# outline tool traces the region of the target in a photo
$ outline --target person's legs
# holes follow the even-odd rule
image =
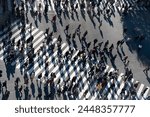
[[[143,71],[148,77],[148,72],[150,68],[150,67],[148,67],[144,69]]]

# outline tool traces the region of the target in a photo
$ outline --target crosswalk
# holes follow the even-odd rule
[[[60,9],[64,11],[65,10],[63,6],[63,4],[65,4],[64,0],[63,0],[60,2],[60,6],[56,6],[55,2],[56,3],[59,1],[53,0],[37,0],[33,3],[27,2],[27,6],[30,8],[27,8],[31,10],[33,6],[34,13],[35,11],[44,12],[46,4],[48,8],[48,13],[55,12],[56,14],[56,9],[59,10],[60,10]],[[114,0],[113,5],[113,6],[115,9],[116,10],[118,9],[122,11],[124,9],[120,8],[124,5],[127,6],[132,6],[131,9],[133,10],[130,10],[135,12],[138,11],[147,11],[147,9],[145,7],[137,5],[136,0]],[[73,1],[71,4],[71,1],[68,1],[68,5],[67,10],[70,11],[71,11],[71,5],[72,3],[74,7],[78,4],[78,6],[76,10],[79,11],[80,11],[81,7],[80,4],[81,6],[81,1],[79,0],[73,0]],[[107,3],[107,0],[102,0],[102,1],[99,7],[102,9],[104,8],[106,3]],[[88,0],[84,0],[85,6],[85,10],[87,10],[87,7],[90,6],[91,6],[89,2],[86,1]],[[109,4],[107,6],[108,8],[106,9],[109,9],[111,5]],[[24,5],[24,7],[26,11],[26,7]],[[96,11],[97,7],[97,5],[95,8]],[[19,3],[18,3],[18,4],[22,5]]]
[[[27,72],[29,76],[34,70],[35,74],[35,78],[39,79],[38,78],[38,75],[42,73],[42,75],[43,79],[40,80],[44,83],[50,76],[50,73],[53,73],[52,72],[56,74],[56,79],[55,77],[54,81],[56,85],[58,81],[60,78],[60,82],[59,84],[62,88],[64,84],[64,82],[68,77],[72,79],[74,76],[78,76],[74,84],[72,85],[78,84],[78,95],[77,99],[81,100],[85,99],[94,100],[103,99],[103,96],[110,100],[112,99],[119,100],[117,99],[122,99],[121,96],[121,92],[124,87],[126,87],[126,90],[125,95],[128,95],[128,92],[133,84],[138,82],[137,81],[133,79],[129,82],[124,82],[123,76],[123,72],[118,76],[117,80],[113,79],[109,80],[107,83],[106,87],[103,89],[102,94],[105,94],[101,96],[101,90],[98,90],[96,86],[97,82],[94,78],[90,79],[90,81],[88,81],[88,79],[89,75],[85,72],[85,70],[88,72],[90,68],[90,64],[87,62],[83,72],[81,69],[79,59],[73,62],[72,61],[79,51],[79,50],[75,51],[72,57],[69,61],[66,62],[64,58],[63,62],[64,60],[63,65],[61,69],[57,61],[55,60],[59,59],[58,56],[58,52],[57,48],[52,54],[49,53],[51,53],[48,46],[46,45],[45,50],[46,53],[44,57],[42,51],[40,54],[40,59],[39,61],[39,56],[36,55],[33,59],[34,60],[34,64],[32,66],[28,67]],[[34,37],[33,41],[34,53],[35,54],[37,53],[41,46],[43,46],[43,40],[45,39],[44,32],[32,26],[32,32],[31,34],[29,30],[29,25],[26,25],[25,38],[26,41],[31,35],[32,34]],[[145,85],[140,83],[136,89],[137,94],[136,94],[135,98],[139,100],[143,99],[146,99],[147,96],[150,95],[150,88],[145,86]],[[15,40],[15,44],[20,40],[21,40],[22,36],[20,33],[21,29],[18,29],[18,23],[21,21],[17,20],[16,22],[12,23],[10,28],[12,32],[11,40],[13,39]],[[16,69],[20,70],[19,69],[24,66],[24,63],[28,61],[28,57],[26,55],[24,59],[25,60],[20,61],[18,59],[20,58],[18,58],[14,60],[10,63],[12,66],[16,66]],[[0,49],[0,60],[4,60],[8,56],[5,52],[7,49],[7,47]],[[62,56],[64,56],[67,51],[69,50],[69,46],[65,43],[62,43],[61,48],[62,52]],[[0,41],[5,40],[8,35],[7,30],[7,28],[5,28],[3,33],[2,31],[0,34]],[[44,62],[46,60],[46,56],[48,56],[47,62],[50,62],[46,70],[45,68],[45,64],[43,64],[42,63],[40,67],[39,65],[42,60]],[[107,65],[104,71],[102,72],[109,72],[107,73],[114,71],[114,69]],[[51,44],[55,44],[56,46],[57,38],[53,38]],[[25,55],[28,53],[27,48],[27,44],[26,44],[24,53]],[[47,71],[51,72],[48,74],[47,78],[44,78]],[[114,89],[111,89],[111,86],[113,82],[115,85]],[[14,47],[14,50],[17,51],[18,47]],[[8,47],[11,44],[7,44]],[[147,88],[147,90],[145,91],[143,90]],[[143,93],[142,95],[143,92],[144,91],[144,95]]]
[[[129,6],[133,9],[130,11],[147,11],[147,9],[143,6],[138,5],[136,1],[138,0],[120,0],[122,1],[115,0],[115,5],[118,6],[118,5],[122,6],[125,5],[123,6],[128,6],[129,8]]]
[[[54,11],[55,12],[57,7],[57,9],[59,9],[65,10],[63,9],[63,7],[64,9],[63,4],[65,4],[65,1],[62,0],[60,3],[60,7],[58,8],[58,6],[55,6],[55,3],[59,2],[55,0],[36,0],[34,3],[30,2],[32,3],[28,2],[27,1],[27,5],[29,8],[30,10],[32,5],[34,11],[35,11],[39,10],[39,6],[41,5],[40,10],[41,11],[43,12],[45,9],[46,4],[48,6],[48,10],[49,12]],[[74,4],[74,8],[77,3],[78,5],[78,9],[80,9],[80,4],[79,6],[80,2],[79,0],[74,0],[72,4]],[[70,10],[71,10],[71,2],[68,2],[68,6],[69,5],[67,9]],[[84,2],[86,6],[86,0]],[[18,4],[20,4],[19,2]],[[25,9],[26,11],[26,8]]]
[[[41,4],[41,11],[44,11],[45,6],[47,3],[48,7],[48,11],[54,11],[55,10],[54,1],[52,0],[46,0],[48,1],[42,0],[37,0],[36,3],[36,7],[39,7],[39,4]]]

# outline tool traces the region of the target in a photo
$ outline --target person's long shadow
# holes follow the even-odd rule
[[[86,21],[85,11],[83,10],[81,10],[81,14],[82,18]]]
[[[79,21],[79,16],[77,11],[75,11],[75,14],[78,21]]]
[[[49,22],[48,15],[46,14],[44,14],[44,17],[47,24]]]
[[[49,96],[48,87],[48,83],[45,83],[44,86],[44,92],[45,94],[44,99],[47,100],[49,99],[48,94]]]
[[[24,90],[24,92],[25,98],[23,99],[28,100],[29,92],[29,88],[27,86]]]
[[[38,16],[39,21],[41,24],[42,17],[41,12]]]
[[[63,16],[66,21],[66,13],[67,12],[63,11]]]
[[[95,29],[96,27],[96,23],[95,23],[93,18],[95,17],[91,15],[91,11],[88,10],[87,13]]]
[[[37,18],[34,22],[37,29],[38,27],[38,19]]]
[[[15,88],[15,95],[17,100],[21,99],[20,98],[20,95],[18,87],[18,85],[17,85],[13,88]]]
[[[110,26],[114,27],[112,20],[111,20],[109,16],[108,18],[105,14],[103,17],[106,22],[109,23]]]
[[[10,76],[14,77],[15,70],[16,66],[13,66],[9,63],[5,63],[7,76],[8,80],[10,80]]]
[[[68,98],[69,97],[65,94],[67,93],[63,93],[63,100],[67,100]]]
[[[60,16],[59,21],[61,25],[62,26],[63,26],[63,22],[61,17]]]
[[[54,100],[55,96],[55,91],[56,93],[55,89],[55,85],[53,81],[50,85],[50,91],[49,98],[50,100]]]
[[[31,17],[34,17],[34,13],[33,10],[30,10]]]
[[[110,26],[114,27],[112,20],[109,18],[107,19],[109,24],[110,24]]]
[[[66,7],[63,12],[64,19],[66,20],[66,18],[70,19],[69,12]]]
[[[150,77],[148,75],[146,78],[150,85]]]
[[[20,69],[20,72],[22,76],[23,74],[24,65],[21,65],[19,69]],[[26,62],[25,61],[23,56],[20,60],[19,58],[19,64]]]
[[[95,30],[96,28],[96,24],[92,18],[91,21],[94,27]]]
[[[38,91],[38,94],[42,94],[42,83],[41,78],[39,82],[38,80],[40,79],[37,79],[36,82],[36,88],[37,86],[36,90]],[[36,98],[37,98],[37,97],[36,96]]]
[[[68,10],[64,11],[66,12],[66,17],[67,15],[68,19],[70,19],[69,12]]]
[[[122,60],[122,56],[120,52],[119,53],[119,48],[117,48],[117,52],[121,60]]]
[[[103,39],[103,33],[101,29],[99,29],[100,34]]]
[[[71,17],[74,22],[75,21],[74,12],[72,10]]]
[[[120,49],[122,53],[123,56],[125,56],[125,53],[122,46],[121,49]]]
[[[53,32],[57,32],[57,26],[56,22],[51,22],[52,24]]]

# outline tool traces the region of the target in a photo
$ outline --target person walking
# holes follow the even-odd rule
[[[64,33],[67,34],[68,34],[69,27],[69,23],[64,30]]]
[[[22,94],[23,86],[21,85],[19,89],[20,99],[22,98]]]
[[[2,84],[0,80],[0,95],[2,91]]]
[[[121,41],[119,39],[117,42],[117,45],[116,49],[118,49],[119,45],[120,47]]]
[[[33,80],[35,76],[35,72],[33,71],[30,76],[31,83],[32,81],[33,83]]]
[[[48,10],[48,4],[46,4],[45,7],[43,15],[47,16]]]
[[[56,23],[56,19],[57,19],[56,15],[54,15],[51,21],[52,23]]]
[[[150,70],[150,66],[147,66],[143,71],[148,77],[148,71]]]
[[[112,44],[109,48],[109,52],[112,53],[113,48],[114,50],[114,45]]]
[[[125,56],[122,61],[124,62],[122,63],[126,63],[128,58],[128,56]]]
[[[49,28],[46,28],[44,35],[47,37],[49,34]]]
[[[7,81],[5,80],[2,85],[3,88],[4,86],[7,91]]]

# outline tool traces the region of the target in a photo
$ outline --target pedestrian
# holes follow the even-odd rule
[[[117,50],[119,45],[120,47],[121,42],[119,39],[117,42],[117,48],[116,46]]]
[[[75,49],[76,51],[78,47],[75,40],[74,41],[74,37],[72,40],[73,46]]]
[[[121,40],[120,42],[120,46],[121,48],[124,43],[124,40]]]
[[[86,99],[86,96],[89,90],[87,89],[86,89],[83,94],[83,95]]]
[[[146,39],[145,38],[145,37],[142,33],[139,37],[140,42],[141,42]]]
[[[29,25],[30,31],[32,28],[32,23],[30,23],[30,27]]]
[[[65,34],[67,33],[68,34],[69,27],[69,23],[64,30]]]
[[[149,88],[147,87],[142,91],[141,95],[143,96],[145,93]]]
[[[147,66],[143,71],[147,76],[148,74],[149,69],[150,71],[150,66]]]
[[[91,44],[91,42],[90,42],[88,43],[87,44],[87,48],[88,50]]]
[[[98,41],[97,39],[94,39],[93,43],[94,41],[94,48],[95,46]]]
[[[75,10],[74,8],[75,12],[78,8],[78,3],[75,4]]]
[[[2,100],[8,100],[10,93],[10,91],[6,90],[4,96],[3,94]]]
[[[37,99],[41,100],[42,98],[42,92],[38,92],[38,96],[37,94],[36,100],[39,100]]]
[[[135,83],[134,84],[134,85],[135,90],[138,86],[140,82],[139,81]]]
[[[43,15],[47,16],[48,8],[48,4],[46,4],[45,7]]]
[[[83,35],[84,38],[88,33],[87,29]]]
[[[123,28],[123,31],[126,35],[127,32],[127,28],[125,28],[127,27]]]
[[[21,85],[19,89],[20,99],[22,98],[22,94],[23,86]]]
[[[41,15],[42,8],[42,4],[40,3],[39,3],[39,9],[38,10]]]
[[[143,46],[140,44],[138,46],[138,53],[142,48]]]
[[[15,81],[15,86],[19,86],[18,85],[20,81],[20,78],[18,76]]]
[[[112,44],[109,48],[109,52],[112,53],[113,48],[114,50],[114,45]]]
[[[6,80],[2,83],[2,87],[5,87],[6,91],[7,89],[7,81]]]
[[[123,60],[122,58],[123,63],[126,63],[128,58],[128,56],[124,56]]]
[[[72,39],[75,39],[76,35],[76,32],[72,34]]]
[[[109,43],[109,40],[107,40],[104,45],[104,47],[107,47]]]
[[[99,31],[101,29],[102,23],[102,19],[99,24]]]
[[[102,42],[98,43],[99,50],[100,48],[101,50],[101,47],[103,43],[104,42]]]
[[[62,38],[59,34],[58,39],[58,40],[61,44],[62,41]]]
[[[49,28],[46,28],[45,33],[44,33],[47,37],[49,33]]]
[[[56,21],[56,17],[57,19],[56,15],[54,15],[51,21],[53,23],[57,22]]]
[[[0,77],[2,77],[2,75],[3,71],[1,69],[0,71]]]
[[[30,76],[31,81],[32,83],[35,76],[35,72],[33,71]]]
[[[79,38],[80,36],[81,31],[80,33],[81,24],[79,24],[76,30],[77,31],[75,31],[78,36]]]
[[[2,84],[0,80],[0,95],[2,90]]]

